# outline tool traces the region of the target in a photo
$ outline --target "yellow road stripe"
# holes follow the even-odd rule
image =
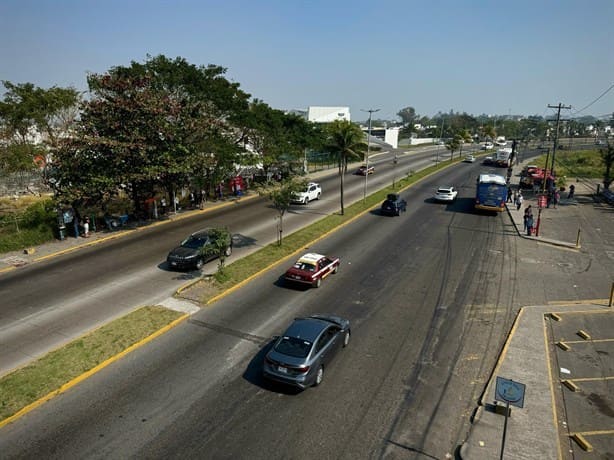
[[[23,408],[11,416],[1,421],[0,422],[0,428],[14,421],[40,406],[44,403],[59,395],[113,363],[129,353],[139,348],[178,325],[191,315],[185,314],[177,319],[119,353],[111,357],[89,370],[66,383],[56,390],[49,393]]]

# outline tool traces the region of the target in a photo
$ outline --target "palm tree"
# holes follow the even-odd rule
[[[358,159],[362,158],[367,148],[367,144],[364,141],[364,135],[361,129],[356,125],[346,120],[336,120],[327,127],[327,134],[326,149],[337,158],[339,168],[340,182],[340,195],[341,215],[344,215],[344,173],[347,167],[348,159]]]

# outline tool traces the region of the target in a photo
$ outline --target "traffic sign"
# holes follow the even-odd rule
[[[495,399],[509,404],[519,408],[523,408],[524,403],[525,387],[522,383],[500,377],[497,376],[496,380]]]

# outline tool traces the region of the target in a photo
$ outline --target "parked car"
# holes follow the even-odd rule
[[[485,165],[490,165],[494,164],[494,158],[491,156],[486,156],[485,158],[484,156],[483,163]]]
[[[365,165],[361,165],[363,166],[360,166],[356,173],[356,174],[366,176],[364,175],[373,174],[375,170],[374,167],[375,166],[369,165],[370,166]]]
[[[192,268],[201,269],[204,264],[219,257],[219,253],[215,252],[215,239],[220,232],[227,232],[227,229],[213,229],[209,228],[193,233],[187,238],[177,247],[170,251],[167,257],[167,264],[169,268],[179,270]],[[224,256],[229,257],[232,253],[232,237],[229,238],[230,243],[224,251]]]
[[[309,317],[296,318],[283,334],[276,340],[271,350],[266,354],[263,365],[263,374],[266,378],[303,389],[320,384],[323,380],[324,370],[340,350],[348,345],[351,333],[349,320],[331,315],[313,315]]]
[[[434,195],[434,199],[437,201],[448,202],[452,202],[456,200],[458,192],[453,186],[447,186],[443,187],[439,187]]]
[[[382,203],[380,211],[382,215],[399,216],[401,212],[405,212],[407,203],[399,194],[392,193],[387,195],[387,199]]]
[[[481,149],[484,150],[489,150],[494,148],[494,144],[491,142],[486,142],[482,145]]]
[[[307,184],[305,191],[293,194],[292,201],[293,203],[297,203],[306,204],[310,201],[315,200],[319,200],[322,192],[320,185],[317,183],[312,182]]]
[[[471,163],[475,162],[475,157],[472,155],[467,155],[463,160],[463,162],[467,162]]]
[[[321,254],[313,253],[307,253],[298,259],[293,266],[288,269],[284,276],[284,280],[294,283],[304,284],[315,287],[320,287],[322,280],[332,273],[337,273],[340,263],[340,259],[335,257],[329,257]]]

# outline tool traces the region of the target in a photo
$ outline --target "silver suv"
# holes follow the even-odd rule
[[[306,204],[310,201],[315,200],[319,200],[322,192],[320,185],[317,183],[312,182],[307,184],[306,190],[302,192],[299,192],[293,195],[292,200],[293,203],[297,203]]]

